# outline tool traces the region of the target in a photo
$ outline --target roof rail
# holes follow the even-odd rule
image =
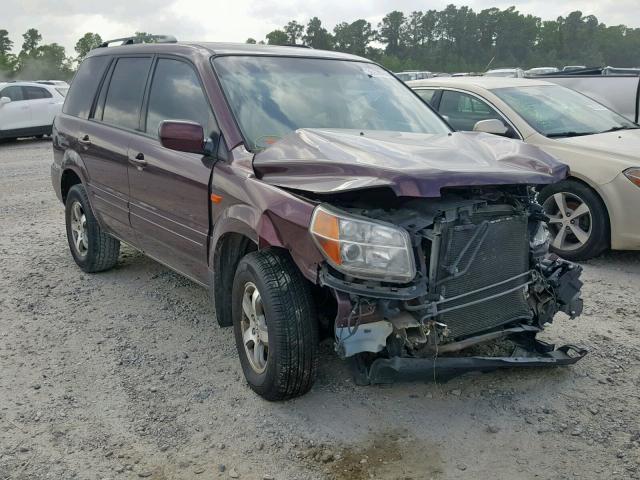
[[[314,49],[311,46],[302,44],[297,44],[293,43],[295,44],[284,44],[279,46],[290,47],[295,47],[299,48]]]
[[[171,35],[148,35],[144,37],[138,36],[133,36],[114,39],[106,41],[100,44],[97,48],[104,48],[109,47],[109,45],[113,43],[120,42],[120,45],[129,45],[136,44],[145,43],[144,40],[149,39],[153,40],[152,44],[153,43],[177,43],[176,37]]]

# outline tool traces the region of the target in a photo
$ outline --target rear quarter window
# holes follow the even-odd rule
[[[65,101],[63,108],[63,113],[74,116],[84,118],[88,118],[95,95],[110,58],[109,56],[96,56],[85,59],[80,66],[73,80]]]

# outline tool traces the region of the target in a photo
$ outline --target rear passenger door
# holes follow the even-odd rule
[[[147,80],[153,56],[125,56],[114,59],[103,83],[90,121],[84,123],[78,133],[77,142],[89,175],[89,187],[91,202],[94,209],[105,227],[118,238],[135,244],[135,237],[131,228],[129,217],[128,147],[132,137],[141,133],[140,124],[140,114]]]
[[[7,97],[11,99],[11,102],[0,106],[0,131],[13,130],[27,128],[31,126],[31,112],[28,103],[25,99],[22,87],[17,85],[12,85],[4,87],[0,92],[0,97]]]
[[[31,114],[31,127],[37,127],[48,126],[52,125],[54,117],[52,106],[57,102],[53,98],[53,96],[46,88],[34,86],[23,86],[23,89],[25,100],[28,104]]]
[[[156,62],[148,90],[148,98],[143,109],[143,123],[144,135],[133,138],[129,147],[129,177],[131,189],[130,209],[132,226],[145,253],[200,283],[207,284],[207,242],[209,230],[209,182],[211,174],[212,160],[201,155],[174,151],[162,147],[158,137],[158,127],[163,120],[192,120],[202,125],[206,135],[217,138],[218,128],[197,71],[188,61],[172,57],[159,57]]]

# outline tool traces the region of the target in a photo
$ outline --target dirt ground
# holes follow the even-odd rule
[[[411,383],[384,387],[356,387],[344,363],[334,357],[331,344],[323,344],[319,380],[305,397],[285,403],[265,403],[244,384],[231,330],[217,327],[205,290],[125,246],[116,269],[97,275],[84,275],[73,262],[65,240],[63,211],[50,186],[51,144],[46,140],[24,140],[0,146],[0,480],[11,479],[334,479],[605,479],[640,478],[640,252],[613,252],[584,264],[585,315],[574,321],[559,316],[543,337],[557,344],[572,343],[588,347],[590,354],[572,368],[505,371],[458,378],[446,384]]]

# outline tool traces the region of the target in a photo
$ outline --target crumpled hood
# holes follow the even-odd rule
[[[536,147],[520,142],[488,134],[468,132],[456,132],[448,134],[420,134],[416,133],[322,129],[298,129],[254,156],[253,164],[256,174],[265,182],[286,188],[317,193],[333,193],[375,187],[390,187],[398,196],[439,197],[442,187],[519,184],[548,184],[566,178],[568,167]]]

